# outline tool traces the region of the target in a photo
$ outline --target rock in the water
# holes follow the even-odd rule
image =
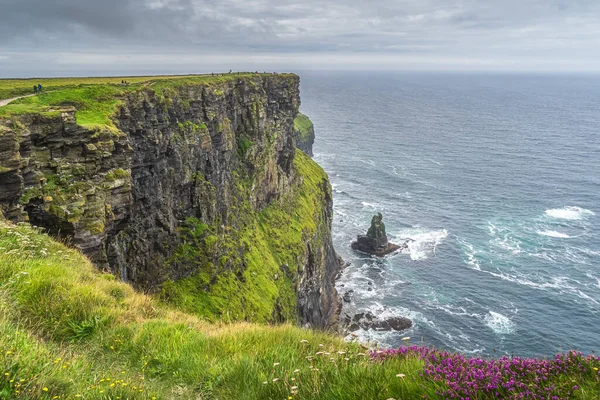
[[[343,296],[343,301],[350,304],[352,297],[354,291],[352,290],[348,290],[350,291],[345,292]]]
[[[372,328],[376,330],[389,331],[391,330],[398,331],[406,330],[412,326],[412,321],[406,318],[402,317],[394,317],[381,321],[377,321],[373,323]]]
[[[388,240],[385,229],[385,225],[382,221],[382,214],[379,212],[377,216],[373,216],[370,227],[367,233],[367,237],[372,241],[376,248],[386,247],[388,243]]]
[[[371,329],[381,331],[402,331],[412,327],[412,322],[410,319],[403,317],[393,317],[385,319],[378,319],[372,312],[368,312],[364,313],[358,313],[351,317],[348,315],[343,319],[348,331],[354,332],[360,328],[367,330]]]
[[[372,218],[371,225],[366,235],[358,235],[357,240],[352,243],[351,247],[356,250],[369,254],[381,257],[400,249],[406,247],[406,243],[400,245],[389,243],[385,229],[385,225],[382,221],[382,214],[380,213]]]

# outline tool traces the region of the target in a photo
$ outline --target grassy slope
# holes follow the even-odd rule
[[[358,353],[363,349],[356,344],[345,343],[334,337],[286,325],[274,327],[242,323],[232,324],[212,324],[167,308],[152,298],[135,292],[126,284],[115,281],[112,276],[97,272],[84,256],[25,225],[15,226],[0,221],[0,370],[0,398],[79,398],[109,399],[120,398],[285,399],[289,396],[308,399],[388,398],[392,395],[407,399],[425,393],[432,394],[433,387],[419,388],[421,364],[419,360],[398,360],[384,364],[374,364]],[[326,350],[332,354],[315,356],[311,362],[304,357]],[[417,380],[395,378],[400,371]],[[292,395],[292,386],[298,386],[297,395]]]

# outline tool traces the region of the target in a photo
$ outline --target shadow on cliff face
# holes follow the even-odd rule
[[[74,225],[44,210],[44,203],[43,199],[33,199],[23,208],[27,214],[31,224],[42,228],[49,234],[59,238],[66,243],[71,242],[75,231]]]

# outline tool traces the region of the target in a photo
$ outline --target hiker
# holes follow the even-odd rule
[[[40,92],[41,94],[42,90],[42,85],[40,84],[38,84],[38,92]]]
[[[36,85],[33,85],[34,94],[37,94],[38,92],[38,90]]]

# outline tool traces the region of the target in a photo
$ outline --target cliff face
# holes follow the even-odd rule
[[[80,249],[100,268],[108,270],[139,288],[156,292],[165,300],[208,318],[226,317],[260,321],[297,320],[301,323],[326,329],[336,323],[338,303],[332,280],[341,266],[331,243],[332,198],[330,185],[322,169],[296,149],[294,123],[300,102],[297,76],[293,75],[257,75],[200,81],[188,80],[155,82],[120,97],[111,124],[85,127],[76,123],[77,106],[61,106],[39,113],[0,119],[0,210],[13,221],[27,220],[67,239]]]

